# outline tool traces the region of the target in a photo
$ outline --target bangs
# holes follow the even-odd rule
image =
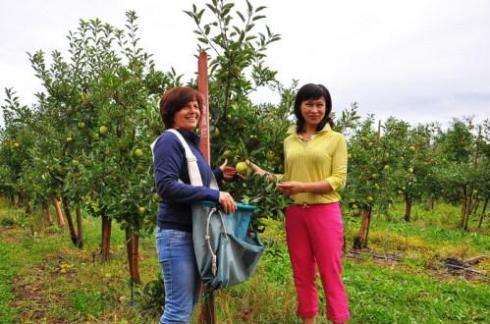
[[[310,86],[305,87],[301,93],[302,101],[309,100],[313,100],[320,99],[322,96],[326,101],[327,99],[325,96],[325,91],[320,87],[314,84],[308,85]]]

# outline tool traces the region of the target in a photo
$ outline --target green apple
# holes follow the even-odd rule
[[[109,130],[107,126],[101,126],[100,125],[99,132],[101,135],[105,135],[108,131]]]

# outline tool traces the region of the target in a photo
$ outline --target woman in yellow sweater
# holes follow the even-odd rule
[[[318,312],[318,297],[315,283],[316,265],[318,267],[327,302],[327,318],[334,323],[345,323],[349,318],[348,301],[341,275],[342,271],[343,224],[341,212],[339,191],[345,186],[347,170],[347,145],[343,135],[332,130],[333,122],[330,116],[332,105],[331,97],[327,88],[320,84],[307,84],[300,88],[295,99],[294,112],[297,120],[296,125],[288,131],[288,135],[284,141],[285,171],[277,188],[281,193],[292,196],[293,204],[286,209],[286,233],[289,253],[292,264],[298,303],[297,312],[305,324],[314,323]],[[270,177],[276,177],[252,163],[253,172]]]

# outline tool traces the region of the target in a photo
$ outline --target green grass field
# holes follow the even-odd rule
[[[407,224],[398,220],[397,214],[402,206],[395,206],[389,215],[375,215],[370,232],[369,249],[355,255],[350,252],[353,237],[358,227],[359,219],[345,212],[346,248],[344,279],[349,295],[353,323],[490,323],[490,259],[485,259],[472,268],[479,273],[450,273],[442,265],[445,258],[452,257],[464,260],[475,256],[490,255],[490,232],[488,221],[480,231],[463,232],[457,228],[458,208],[442,204],[434,212],[415,207],[413,223]],[[0,207],[0,323],[54,323],[58,322],[123,323],[149,323],[157,321],[159,310],[149,306],[141,296],[142,287],[136,287],[132,299],[128,280],[124,234],[115,224],[112,237],[112,259],[102,264],[97,257],[100,234],[99,219],[84,218],[85,248],[79,251],[70,242],[66,228],[64,233],[42,229],[39,219],[27,219],[20,210],[9,208],[4,204]],[[216,307],[218,323],[300,323],[295,314],[295,296],[281,222],[269,221],[262,237],[268,247],[253,278],[244,284],[216,293]],[[146,283],[157,278],[159,271],[152,235],[148,235],[141,240],[140,253],[140,268],[142,280]],[[326,323],[323,307],[317,323]],[[319,303],[324,304],[323,293]]]

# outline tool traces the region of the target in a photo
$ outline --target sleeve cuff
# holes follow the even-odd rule
[[[331,187],[333,191],[336,191],[337,190],[339,186],[336,180],[337,179],[335,179],[331,177],[330,177],[325,180]]]
[[[216,167],[213,171],[215,177],[217,182],[220,182],[223,178],[223,174],[222,170],[218,167],[217,169]]]
[[[219,191],[214,189],[206,188],[208,192],[207,193],[207,198],[205,199],[218,203],[219,201]]]

